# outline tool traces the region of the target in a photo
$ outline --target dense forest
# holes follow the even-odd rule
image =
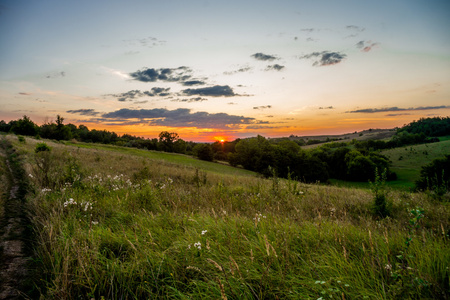
[[[267,177],[274,176],[296,179],[305,182],[325,182],[330,178],[354,181],[363,181],[374,180],[376,170],[386,170],[388,180],[395,180],[397,175],[389,170],[390,162],[386,157],[378,153],[377,150],[392,148],[409,145],[435,142],[439,141],[438,136],[450,135],[450,117],[440,117],[421,119],[398,129],[395,135],[389,140],[373,140],[326,143],[313,149],[307,150],[301,148],[305,143],[301,140],[290,140],[289,138],[273,140],[260,136],[232,141],[209,143],[197,143],[184,141],[176,133],[164,131],[160,133],[158,138],[149,139],[125,134],[121,136],[113,132],[102,130],[90,130],[83,125],[64,124],[64,118],[58,115],[55,122],[48,122],[40,126],[36,125],[28,116],[8,122],[0,121],[0,131],[55,140],[76,140],[82,142],[88,142],[108,144],[144,149],[193,155],[203,160],[212,161],[225,161],[234,166],[241,166],[246,169],[257,172]]]

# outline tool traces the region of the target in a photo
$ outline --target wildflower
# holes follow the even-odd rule
[[[199,242],[195,243],[194,242],[194,247],[197,247],[199,251],[200,249],[201,251],[201,243]]]
[[[170,184],[173,183],[173,180],[170,178],[167,179],[167,180]]]
[[[44,193],[45,192],[51,192],[51,189],[47,188],[43,188],[41,191]]]
[[[27,175],[31,178],[35,178],[34,177],[32,174],[29,174]]]
[[[93,226],[94,225],[98,225],[99,222],[97,221],[92,221]]]
[[[75,202],[73,198],[69,198],[69,200],[64,202],[64,207],[67,207],[69,205],[77,205],[77,204],[76,200]]]
[[[391,270],[392,269],[392,265],[391,264],[387,264],[385,267],[386,270]]]
[[[207,230],[203,230],[201,233],[201,235],[205,235],[203,234],[207,233]]]

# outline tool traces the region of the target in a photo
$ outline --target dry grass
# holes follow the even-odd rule
[[[15,144],[27,159],[27,172],[33,175],[35,194],[29,201],[37,237],[36,254],[41,261],[42,277],[39,285],[46,298],[73,299],[75,294],[87,299],[104,297],[116,299],[165,298],[279,299],[320,298],[344,298],[394,299],[402,295],[406,297],[440,297],[448,291],[448,262],[450,258],[446,233],[450,226],[449,206],[429,200],[426,195],[390,191],[386,196],[392,203],[391,218],[375,219],[371,212],[373,196],[369,191],[318,185],[309,185],[278,179],[265,179],[254,176],[221,175],[164,161],[103,150],[77,148],[48,142],[52,149],[49,187],[39,186],[39,174],[34,165],[34,140],[28,138],[25,144]],[[417,207],[424,209],[425,215],[418,228],[410,229],[410,210]],[[406,237],[412,238],[411,246],[405,247]]]

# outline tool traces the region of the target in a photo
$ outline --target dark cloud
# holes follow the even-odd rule
[[[67,113],[76,114],[84,115],[89,116],[95,116],[99,114],[99,112],[97,112],[93,109],[81,109],[77,110],[70,110],[66,111]]]
[[[238,96],[238,94],[235,94],[230,86],[227,85],[223,86],[216,85],[216,86],[202,88],[192,89],[186,89],[181,92],[184,94],[190,96],[196,95],[203,96],[222,97],[220,96],[229,97],[234,96]]]
[[[118,98],[118,101],[123,102],[127,101],[131,101],[134,99],[146,96],[151,97],[159,96],[160,97],[164,97],[170,95],[169,90],[171,89],[169,88],[154,87],[149,91],[131,90],[127,92],[123,93],[115,94],[108,94],[104,96],[112,96]]]
[[[320,110],[325,109],[334,109],[334,107],[333,106],[329,106],[327,107],[319,107]]]
[[[123,122],[128,122],[132,119],[140,119],[139,123],[147,123],[150,125],[159,126],[182,127],[213,128],[226,129],[242,125],[257,124],[268,124],[268,122],[263,121],[259,121],[253,118],[222,113],[217,113],[211,114],[207,112],[198,112],[192,113],[190,109],[181,108],[173,110],[169,110],[162,108],[158,108],[154,109],[142,109],[138,110],[126,109],[122,109],[112,112],[103,114],[101,119],[98,121],[104,121],[113,120]]]
[[[190,68],[183,66],[176,68],[163,68],[159,69],[149,68],[144,68],[138,71],[130,73],[129,75],[136,80],[144,82],[154,82],[158,81],[177,82],[183,82],[191,78],[192,71]]]
[[[433,110],[442,109],[449,109],[450,107],[450,106],[446,106],[442,105],[443,106],[425,106],[405,108],[394,107],[382,108],[373,108],[361,109],[352,111],[348,111],[345,113],[371,113],[388,112],[409,111]]]
[[[195,98],[179,99],[174,99],[170,101],[175,102],[189,102],[187,103],[195,102],[199,102],[206,101],[209,99],[200,97],[195,97]]]
[[[273,64],[275,65],[269,65],[266,67],[266,71],[274,70],[279,71],[280,71],[286,67],[284,66],[282,66],[278,64]]]
[[[205,83],[204,81],[196,80],[192,80],[188,81],[182,82],[182,85],[187,86],[202,85],[206,84]]]
[[[347,55],[343,53],[335,52],[324,51],[320,52],[314,52],[300,57],[300,59],[311,59],[315,60],[313,64],[313,66],[327,66],[334,65],[339,63],[344,59],[345,59]]]
[[[261,106],[253,107],[253,109],[269,109],[273,107],[270,105],[266,105],[268,106]]]
[[[278,58],[274,56],[261,53],[256,53],[250,56],[258,60],[265,61],[272,61]]]
[[[310,33],[316,30],[313,28],[305,28],[300,30],[301,31]]]
[[[47,78],[56,78],[65,77],[66,75],[67,74],[63,71],[59,72],[55,72],[50,74],[45,77]]]
[[[386,114],[386,116],[394,117],[397,116],[408,115],[412,115],[409,113],[400,113],[396,114]]]
[[[355,46],[360,49],[361,49],[362,52],[368,52],[372,50],[372,48],[378,45],[379,45],[379,43],[368,41],[359,41]]]
[[[31,93],[21,92],[20,92],[17,94],[28,96],[29,95],[33,95]]]

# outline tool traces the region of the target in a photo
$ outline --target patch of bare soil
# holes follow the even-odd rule
[[[3,199],[1,203],[3,206],[3,214],[0,218],[0,300],[7,299],[28,299],[23,290],[21,290],[24,282],[28,274],[28,265],[29,259],[26,254],[24,242],[25,222],[24,206],[19,194],[19,181],[14,176],[10,161],[6,159],[6,167],[4,170],[7,176],[2,176],[2,178],[9,178],[8,191],[2,195]],[[1,156],[5,156],[3,152]],[[0,149],[1,152],[5,149]]]

